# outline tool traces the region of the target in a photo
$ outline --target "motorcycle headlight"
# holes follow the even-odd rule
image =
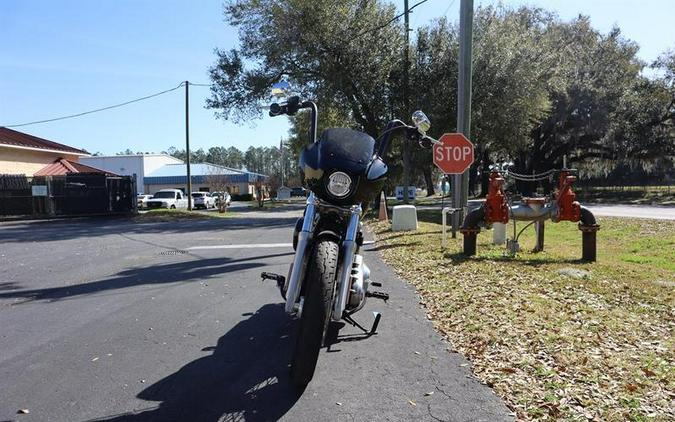
[[[351,178],[347,174],[343,172],[333,172],[329,177],[327,188],[330,194],[336,197],[341,198],[346,196],[350,193],[350,189],[352,182]]]

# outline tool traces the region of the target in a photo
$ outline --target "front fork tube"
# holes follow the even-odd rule
[[[349,296],[351,271],[357,247],[356,239],[359,229],[360,217],[362,210],[361,205],[355,205],[350,210],[351,215],[344,240],[342,244],[342,262],[339,273],[338,280],[338,284],[336,292],[337,296],[335,301],[332,316],[332,321],[340,321],[346,308]]]
[[[306,208],[302,228],[298,235],[298,241],[294,258],[293,265],[287,288],[285,310],[288,313],[296,313],[299,296],[301,290],[303,277],[306,265],[306,261],[305,257],[307,249],[312,237],[316,213],[316,208],[317,202],[313,193],[310,193],[306,203]]]

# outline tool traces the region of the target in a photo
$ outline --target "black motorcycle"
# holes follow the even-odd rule
[[[413,113],[413,127],[398,120],[391,121],[377,141],[365,133],[345,128],[326,129],[317,140],[318,109],[315,103],[291,96],[286,103],[270,105],[269,116],[294,115],[301,109],[309,109],[311,113],[309,136],[310,144],[305,147],[299,161],[301,176],[309,191],[304,216],[297,221],[293,236],[293,245],[296,252],[287,277],[276,274],[262,273],[263,279],[275,279],[286,302],[285,311],[299,317],[299,326],[291,368],[292,381],[302,389],[312,380],[320,349],[330,328],[337,330],[337,323],[343,320],[363,330],[365,336],[375,335],[381,316],[377,311],[370,330],[365,329],[353,319],[352,315],[362,309],[368,296],[386,301],[389,297],[386,293],[369,291],[369,286],[382,286],[370,280],[370,272],[359,252],[364,240],[360,220],[365,207],[381,192],[389,169],[383,160],[394,134],[403,133],[406,139],[427,148],[437,141],[425,135],[431,124],[423,111]]]

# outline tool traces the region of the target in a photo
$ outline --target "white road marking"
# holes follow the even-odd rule
[[[267,244],[239,244],[217,245],[201,246],[197,246],[186,248],[186,250],[198,250],[221,249],[241,249],[264,248],[281,248],[292,247],[292,243],[271,243]]]
[[[216,245],[195,246],[186,248],[185,250],[203,250],[226,249],[242,249],[265,248],[282,248],[293,247],[292,243],[269,243],[267,244],[238,244]],[[363,244],[368,245],[375,243],[374,241],[364,241]]]

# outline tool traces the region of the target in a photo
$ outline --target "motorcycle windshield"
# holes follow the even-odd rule
[[[373,138],[365,133],[350,129],[344,128],[335,128],[326,130],[322,133],[318,146],[317,163],[306,163],[309,164],[316,164],[315,169],[328,170],[333,169],[343,171],[349,174],[358,175],[364,174],[374,154],[375,142]]]

